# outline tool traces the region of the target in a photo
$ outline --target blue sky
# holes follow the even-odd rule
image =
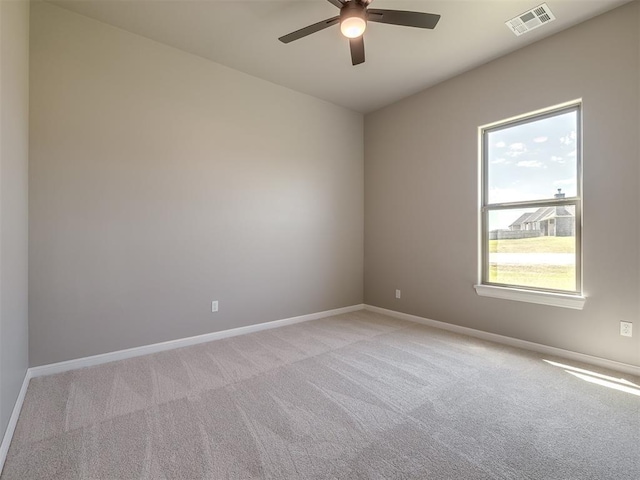
[[[489,203],[498,203],[552,198],[559,188],[569,197],[577,195],[577,134],[577,115],[575,110],[548,118],[489,132],[487,136],[488,146],[488,171]],[[506,228],[523,210],[507,212],[500,215],[499,225],[491,228]]]

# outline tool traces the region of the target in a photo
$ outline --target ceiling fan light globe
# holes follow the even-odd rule
[[[355,38],[359,37],[363,34],[366,29],[366,22],[363,18],[356,16],[352,16],[343,19],[340,26],[343,35],[348,38]]]

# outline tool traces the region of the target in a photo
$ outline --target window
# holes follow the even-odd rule
[[[487,295],[487,291],[502,290],[497,296],[511,299],[504,289],[518,289],[519,300],[547,303],[549,298],[561,298],[559,305],[582,309],[581,260],[581,103],[574,103],[481,128],[481,285],[476,287],[480,295]],[[581,299],[580,305],[572,304],[572,297]]]

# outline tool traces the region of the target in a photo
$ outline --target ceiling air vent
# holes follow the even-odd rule
[[[555,17],[547,5],[544,3],[504,23],[517,37],[527,32],[537,28],[556,19]]]

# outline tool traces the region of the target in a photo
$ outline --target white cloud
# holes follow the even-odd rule
[[[554,181],[554,185],[574,185],[575,183],[575,178],[570,178],[566,179],[558,180]]]
[[[568,134],[567,135],[560,138],[560,141],[562,144],[569,145],[575,142],[576,138],[577,138],[576,131],[573,131]]]
[[[500,203],[513,201],[521,196],[519,189],[513,188],[499,188],[491,188],[489,194],[489,201],[492,203]]]
[[[509,151],[506,152],[506,155],[513,157],[517,157],[527,152],[527,148],[525,144],[523,143],[514,143],[509,146]]]
[[[491,161],[492,164],[500,164],[502,163],[507,164],[511,163],[504,158],[498,158]]]
[[[563,157],[557,156],[553,156],[552,155],[551,160],[558,163],[565,163]]]
[[[495,144],[496,147],[501,148],[503,148],[507,145],[506,144],[504,141],[500,141]]]
[[[569,157],[575,157],[577,153],[576,150],[574,150],[566,155]]]
[[[516,166],[531,168],[539,168],[544,166],[541,162],[533,160],[529,160],[525,161],[519,161]]]
[[[548,137],[544,136],[540,136],[535,138],[532,140],[536,143],[543,143],[547,141],[548,139]]]
[[[533,192],[529,192],[515,186],[506,188],[494,187],[489,190],[489,203],[501,203],[517,201],[524,201],[540,199],[545,197],[545,193]],[[513,210],[505,210],[503,213],[513,215]],[[500,215],[499,211],[494,211],[490,214],[498,216]],[[512,218],[509,223],[516,219]],[[497,226],[494,228],[501,228],[503,227]]]

